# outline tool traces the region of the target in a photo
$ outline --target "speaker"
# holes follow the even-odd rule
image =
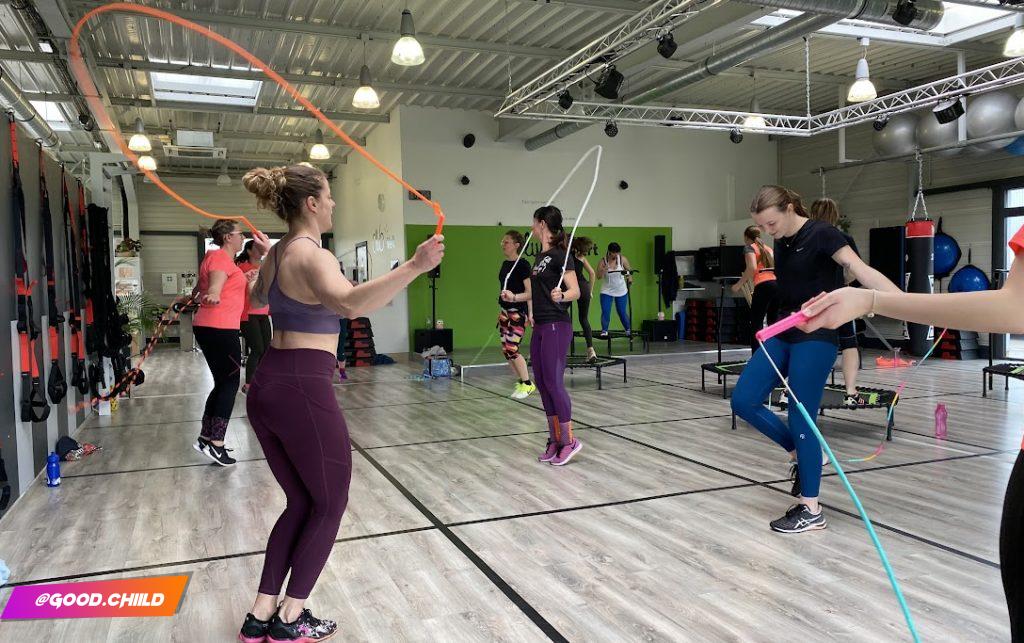
[[[719,277],[738,277],[743,273],[746,267],[743,251],[745,246],[739,245],[724,245],[701,248],[697,252],[697,278],[701,281],[710,281]]]
[[[663,269],[664,259],[666,251],[666,235],[654,235],[654,274],[660,273]]]
[[[877,270],[902,289],[906,288],[905,254],[906,250],[905,235],[905,226],[897,226],[869,229],[869,265]]]

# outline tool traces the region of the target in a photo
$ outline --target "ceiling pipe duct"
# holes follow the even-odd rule
[[[24,96],[19,88],[15,86],[7,74],[0,68],[0,101],[5,111],[12,112],[19,124],[23,126],[32,138],[39,141],[43,147],[52,148],[58,145],[58,138],[50,126],[38,113],[32,105]]]
[[[631,106],[645,104],[739,65],[758,55],[769,53],[791,42],[832,24],[843,17],[891,24],[891,13],[897,3],[886,0],[768,0],[756,2],[757,5],[806,11],[805,15],[794,18],[781,25],[769,29],[745,42],[708,57],[684,70],[668,83],[623,101]],[[593,122],[567,122],[558,125],[525,141],[524,146],[530,152],[591,126]],[[943,16],[942,4],[936,0],[918,0],[919,12],[912,26],[919,28],[932,28]]]

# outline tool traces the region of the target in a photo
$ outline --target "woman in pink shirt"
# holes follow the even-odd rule
[[[272,330],[269,315],[269,306],[261,306],[249,297],[248,288],[245,294],[245,304],[241,318],[240,330],[246,346],[245,363],[245,382],[241,389],[243,393],[247,392],[249,385],[263,355],[272,338]],[[262,257],[252,239],[245,243],[242,252],[234,259],[240,270],[254,281],[260,268]]]
[[[241,356],[239,334],[241,317],[246,307],[246,294],[256,274],[247,277],[234,261],[234,257],[241,249],[245,240],[235,220],[220,219],[211,227],[210,234],[218,249],[208,251],[200,266],[197,289],[200,307],[195,314],[193,322],[195,337],[212,373],[214,386],[206,401],[201,432],[193,448],[223,467],[235,464],[224,446],[224,440],[240,381]],[[265,236],[255,242],[260,256],[266,253],[269,243]]]

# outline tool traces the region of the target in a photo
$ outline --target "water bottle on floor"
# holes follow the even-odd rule
[[[60,485],[61,481],[59,458],[55,452],[52,452],[47,458],[46,473],[47,471],[47,487],[56,487]]]
[[[935,410],[935,437],[939,439],[945,439],[947,436],[947,421],[948,413],[944,403],[938,403]]]

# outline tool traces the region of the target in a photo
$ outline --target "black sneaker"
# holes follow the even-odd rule
[[[222,446],[218,447],[201,436],[194,447],[199,451],[221,466],[230,466],[235,464],[236,460],[229,455],[230,449]]]
[[[858,393],[852,394],[847,393],[844,398],[843,405],[849,408],[857,408],[865,406],[869,403],[867,399]]]
[[[309,609],[303,609],[298,618],[293,623],[286,623],[276,613],[270,620],[267,635],[267,643],[315,643],[328,639],[337,632],[337,624],[333,621],[314,617]]]
[[[794,497],[799,497],[801,493],[799,474],[799,469],[797,463],[793,462],[791,465],[789,479],[793,482],[790,495]]]
[[[270,621],[264,621],[260,620],[250,613],[248,613],[238,635],[238,640],[242,643],[265,643],[267,635],[269,629]]]
[[[791,507],[782,518],[773,521],[769,524],[772,530],[782,533],[799,533],[807,531],[825,529],[827,525],[823,512],[819,510],[819,514],[814,514],[803,504],[798,504]]]

